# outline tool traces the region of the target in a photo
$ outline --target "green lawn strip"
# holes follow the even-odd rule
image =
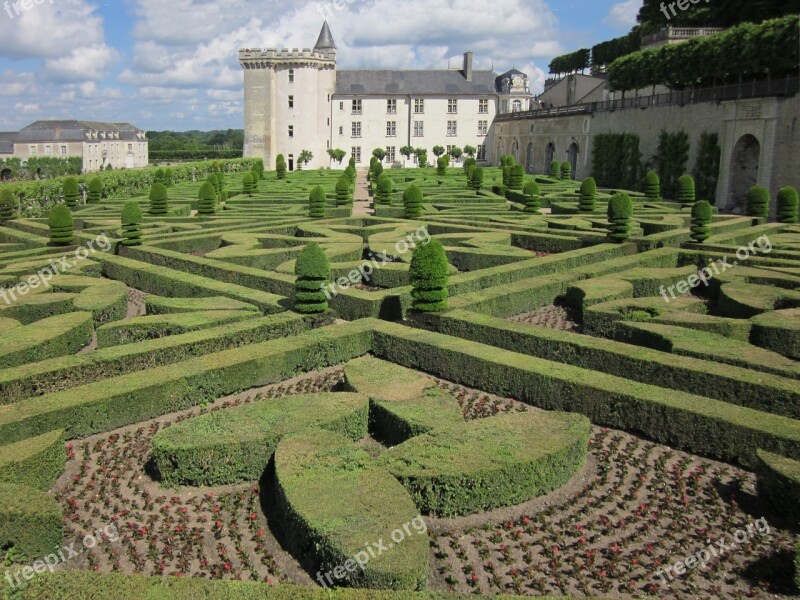
[[[795,420],[695,395],[637,382],[595,371],[550,361],[432,332],[413,329],[398,324],[379,322],[374,325],[374,354],[407,367],[425,370],[441,377],[491,393],[514,398],[545,409],[583,413],[595,423],[643,434],[655,440],[697,453],[747,465],[754,464],[756,449],[762,448],[791,457],[800,457],[800,422]]]
[[[91,342],[94,330],[92,314],[88,312],[75,312],[53,316],[16,329],[3,345],[0,351],[0,368],[8,368],[76,353]]]

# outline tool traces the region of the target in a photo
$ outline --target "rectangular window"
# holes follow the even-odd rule
[[[351,154],[352,158],[354,158],[356,163],[361,163],[361,147],[352,147],[351,150]]]
[[[30,146],[29,147],[29,155],[32,156],[37,156],[37,146],[33,145],[32,145]]]
[[[46,145],[45,148],[45,155],[47,156],[51,156],[52,154],[52,148],[50,145]]]
[[[288,128],[288,136],[291,138],[295,137],[294,136],[294,127],[293,125],[289,125]]]
[[[387,137],[396,137],[396,121],[388,121],[386,125],[386,133]]]
[[[488,106],[489,100],[487,99],[480,99],[479,102],[479,114],[488,114]]]
[[[424,99],[415,99],[414,102],[414,113],[417,114],[424,114],[424,111],[425,103]]]
[[[61,149],[61,154],[62,156],[66,156],[68,153],[68,151],[67,146],[63,146],[62,144]]]
[[[133,146],[132,144],[128,144],[128,152],[132,152],[133,150]],[[62,146],[62,154],[65,154],[66,148],[65,146]]]
[[[424,122],[422,121],[415,121],[414,124],[414,130],[413,136],[416,137],[423,137],[424,135]]]
[[[293,109],[294,107],[294,97],[295,96],[292,95],[288,96],[288,107],[289,109]]]
[[[452,145],[447,145],[446,148],[446,154],[449,155],[453,147]]]
[[[457,136],[457,122],[455,121],[448,121],[447,124],[447,136],[449,137],[453,137]]]
[[[294,83],[294,69],[289,69],[288,72],[288,79],[289,83]]]
[[[486,136],[488,133],[488,121],[484,120],[478,122],[478,135],[481,136]]]
[[[351,137],[356,138],[360,138],[361,136],[361,122],[353,122],[351,128]]]
[[[340,110],[344,110],[344,102],[342,101],[340,101]]]
[[[362,113],[362,100],[360,99],[353,99],[352,102],[352,114],[357,115],[363,114]]]
[[[395,99],[387,99],[387,114],[396,114],[397,112],[397,100]]]
[[[478,145],[477,150],[477,160],[482,161],[486,159],[486,146],[484,145]]]
[[[457,114],[458,110],[458,103],[457,99],[448,99],[448,114]]]
[[[342,136],[343,134],[343,126],[340,126],[339,129],[339,135]]]
[[[388,146],[390,147],[386,147],[386,160],[390,163],[394,163],[395,161],[396,151],[396,147],[394,146]]]

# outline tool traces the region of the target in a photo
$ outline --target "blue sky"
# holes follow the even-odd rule
[[[540,91],[552,56],[622,35],[633,25],[641,0],[591,0],[558,2],[541,0],[308,0],[289,2],[274,0],[127,0],[110,2],[75,0],[0,0],[0,130],[16,130],[37,119],[72,118],[131,122],[147,130],[242,128],[242,78],[237,58],[239,47],[312,47],[326,16],[339,48],[338,63],[341,68],[443,68],[458,64],[464,51],[473,49],[477,68],[491,68],[501,72],[514,66],[528,73],[535,91]]]

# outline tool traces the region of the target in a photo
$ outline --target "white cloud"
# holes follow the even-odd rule
[[[119,54],[115,49],[102,43],[74,50],[66,56],[45,60],[43,73],[47,79],[58,82],[84,81],[97,80],[104,78],[108,70],[119,58]]]
[[[613,5],[604,19],[603,22],[611,26],[621,30],[629,29],[636,24],[636,18],[642,5],[642,0],[626,0]]]

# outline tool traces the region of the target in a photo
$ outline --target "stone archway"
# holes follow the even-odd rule
[[[739,139],[733,150],[730,168],[730,190],[728,207],[732,212],[744,214],[746,209],[746,200],[749,189],[758,182],[760,154],[760,143],[756,137],[750,134],[746,134]]]
[[[555,146],[553,142],[549,142],[546,148],[544,164],[543,173],[549,173],[551,164],[555,157]]]
[[[578,179],[578,174],[577,169],[578,165],[579,147],[577,142],[572,142],[569,147],[567,155],[567,160],[571,166],[571,171],[573,179]]]
[[[526,172],[530,174],[534,172],[534,146],[533,142],[530,142],[527,147],[526,154],[525,166]]]

